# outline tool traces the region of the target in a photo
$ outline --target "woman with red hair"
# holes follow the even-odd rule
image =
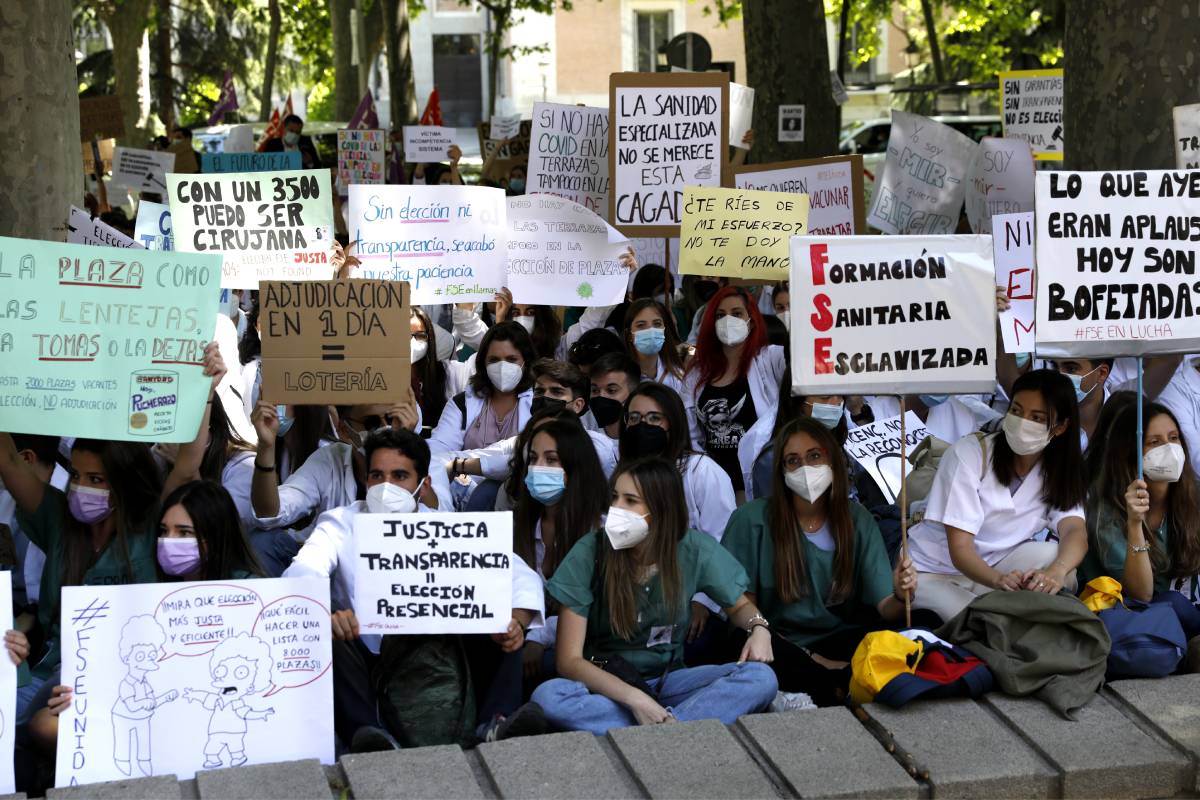
[[[729,475],[740,502],[744,497],[744,478],[738,463],[738,446],[742,437],[762,413],[774,408],[778,401],[780,380],[786,365],[785,349],[781,346],[768,344],[766,325],[755,301],[744,287],[728,286],[717,292],[709,302],[700,325],[695,354],[685,377],[684,403],[688,406],[695,449],[711,457]]]

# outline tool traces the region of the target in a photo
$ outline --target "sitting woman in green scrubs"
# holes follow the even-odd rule
[[[785,425],[775,441],[771,496],[742,505],[731,517],[721,543],[742,565],[751,579],[747,593],[771,624],[775,672],[783,692],[805,692],[820,706],[838,704],[850,681],[849,659],[866,632],[904,619],[904,595],[916,590],[916,572],[908,558],[892,570],[881,535],[871,514],[848,496],[848,473],[841,448],[831,431],[812,417],[800,417]]]
[[[603,532],[588,533],[575,544],[547,584],[547,593],[560,603],[557,650],[558,678],[545,682],[533,692],[533,701],[541,705],[548,720],[559,728],[602,735],[611,728],[713,718],[730,725],[742,715],[764,710],[777,695],[777,682],[769,664],[773,655],[766,621],[745,594],[746,574],[712,536],[687,528],[687,510],[680,476],[675,464],[654,458],[620,463],[612,478],[612,497]],[[682,663],[684,636],[688,626],[690,598],[702,591],[727,611],[730,622],[749,633],[736,663],[685,668]]]

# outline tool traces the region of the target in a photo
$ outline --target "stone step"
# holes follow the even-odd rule
[[[387,752],[343,756],[340,763],[355,798],[461,798],[465,800],[481,800],[485,795],[474,775],[463,751],[457,746],[446,745]]]
[[[1192,761],[1185,779],[1192,792],[1200,792],[1200,693],[1200,675],[1193,674],[1160,679],[1123,680],[1111,683],[1108,688],[1117,701],[1125,705],[1125,713],[1138,716],[1157,733],[1165,737]]]
[[[614,797],[641,797],[636,781],[625,770],[608,742],[587,732],[570,732],[481,744],[476,750],[486,770],[502,798],[572,798],[604,800]]]
[[[203,771],[196,774],[196,782],[200,800],[331,800],[331,787],[325,771],[316,758],[296,761]]]
[[[181,797],[180,782],[172,776],[154,776],[135,779],[89,784],[71,787],[52,788],[48,790],[46,796],[47,800],[168,800]]]

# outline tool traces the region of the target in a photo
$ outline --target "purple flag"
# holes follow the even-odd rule
[[[369,89],[362,99],[348,124],[348,129],[378,129],[380,124],[374,103],[372,94]]]
[[[225,73],[220,96],[208,121],[209,127],[218,124],[225,114],[236,110],[240,108],[233,80],[232,72],[227,70]]]

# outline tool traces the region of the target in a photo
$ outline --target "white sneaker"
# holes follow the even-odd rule
[[[779,691],[770,706],[770,712],[777,712],[816,709],[817,707],[809,695],[802,693],[787,693]]]

